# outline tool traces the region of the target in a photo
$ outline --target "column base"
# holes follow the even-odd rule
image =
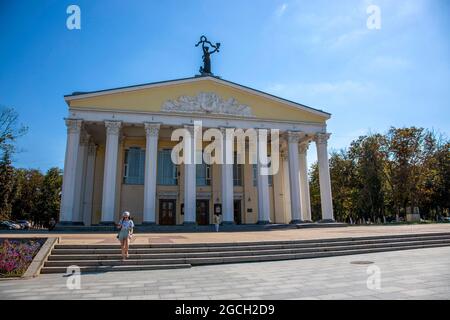
[[[82,222],[66,221],[61,221],[57,223],[56,226],[82,226],[85,224]]]
[[[222,225],[235,225],[235,222],[233,221],[224,221],[223,220]]]
[[[152,226],[156,225],[156,222],[149,222],[144,221],[141,225],[146,226]]]
[[[300,224],[304,222],[305,221],[303,221],[299,219],[294,219],[296,220],[292,220],[291,219],[290,224]]]
[[[104,226],[108,226],[115,225],[115,222],[113,221],[101,221],[99,224],[99,225]]]
[[[337,222],[333,219],[323,219],[317,222],[320,223],[325,223],[323,224],[328,223],[333,223]]]
[[[183,225],[186,226],[197,226],[197,223],[195,222],[184,222]]]
[[[266,225],[272,223],[270,221],[266,220],[260,220],[256,223],[259,225]]]

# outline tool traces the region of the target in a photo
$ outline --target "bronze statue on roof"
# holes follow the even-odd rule
[[[211,64],[210,55],[216,52],[219,52],[220,47],[220,43],[213,44],[209,41],[207,40],[206,36],[202,35],[199,42],[194,46],[198,47],[201,43],[202,44],[203,56],[202,55],[203,63],[204,63],[202,68],[201,66],[199,71],[201,75],[212,75],[211,68]],[[210,47],[214,49],[213,51],[209,51]]]

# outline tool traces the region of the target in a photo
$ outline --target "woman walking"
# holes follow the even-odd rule
[[[221,221],[220,215],[216,214],[214,216],[215,231],[218,232],[219,232],[219,228]]]
[[[128,211],[124,211],[126,212],[123,212],[122,218],[119,222],[118,226],[120,230],[118,236],[119,241],[120,239],[121,246],[122,260],[124,260],[129,257],[128,251],[129,249],[129,240],[130,240],[133,233],[134,223],[131,219],[130,217],[130,213]]]

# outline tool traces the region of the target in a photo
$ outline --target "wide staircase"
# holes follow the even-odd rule
[[[56,245],[42,268],[41,273],[66,273],[67,267],[75,265],[83,272],[126,271],[183,268],[189,268],[193,266],[235,263],[302,259],[372,253],[389,251],[450,246],[450,233],[432,233],[428,234],[414,234],[350,238],[280,241],[220,243],[170,244],[142,244],[130,245],[130,258],[122,262],[119,245],[70,245],[62,244]]]

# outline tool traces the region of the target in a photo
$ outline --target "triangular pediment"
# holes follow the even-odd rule
[[[197,77],[192,78],[121,88],[68,95],[65,98],[70,108],[132,112],[138,112],[194,114],[205,114],[209,116],[219,116],[252,118],[270,120],[278,120],[323,123],[330,118],[330,114],[250,88],[214,77]]]

